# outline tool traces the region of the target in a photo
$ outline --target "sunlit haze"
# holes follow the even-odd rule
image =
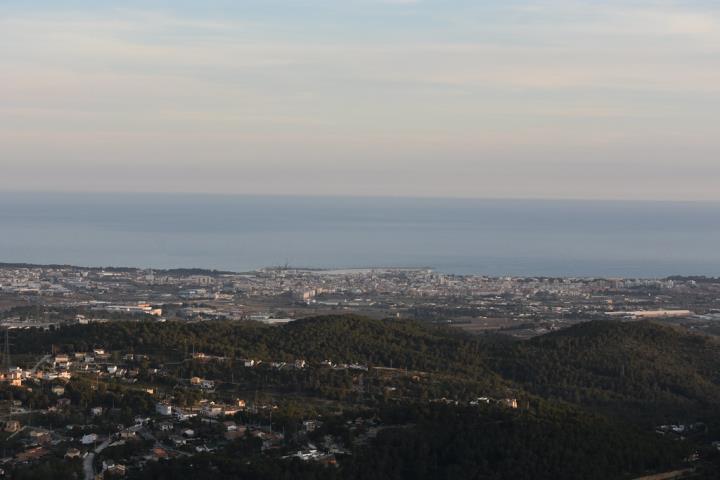
[[[290,0],[174,2],[170,1],[4,1],[0,7],[0,190],[195,192],[321,195],[720,200],[720,134],[720,3],[708,1],[616,1]]]

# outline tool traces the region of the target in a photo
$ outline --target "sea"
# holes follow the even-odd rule
[[[507,276],[642,277],[653,278],[675,275],[720,276],[720,203],[674,202],[389,198],[159,194],[89,194],[0,192],[0,263],[63,264],[98,267],[121,266],[148,268],[202,268],[241,272],[274,266],[333,269],[385,267],[428,268],[444,273]]]

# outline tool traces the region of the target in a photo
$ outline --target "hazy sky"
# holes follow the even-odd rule
[[[384,0],[10,1],[0,1],[0,190],[143,191],[499,197],[637,198],[720,200],[720,7],[719,1],[640,1]]]

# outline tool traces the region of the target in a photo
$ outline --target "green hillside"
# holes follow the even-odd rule
[[[336,471],[301,463],[269,461],[244,444],[196,458],[151,465],[140,478],[176,478],[181,473],[198,478],[348,478],[352,479],[517,478],[627,478],[678,466],[695,445],[708,444],[709,436],[719,433],[720,342],[681,330],[651,323],[591,322],[523,342],[494,336],[473,336],[453,330],[406,320],[377,320],[351,315],[310,318],[275,327],[239,322],[171,323],[127,322],[69,326],[47,331],[27,330],[12,332],[15,354],[38,355],[56,349],[71,352],[101,347],[114,352],[145,353],[166,364],[166,378],[187,378],[195,374],[221,381],[230,377],[247,389],[265,388],[279,399],[285,394],[305,396],[378,418],[383,428],[372,442],[356,447]],[[321,368],[280,370],[243,368],[241,358],[292,362],[302,358],[316,365],[323,361],[357,363],[369,367],[367,374]],[[686,423],[703,420],[708,427],[695,438],[683,442],[653,433],[658,423]],[[515,410],[492,405],[468,407],[468,400],[484,394],[515,396],[521,405]],[[189,362],[189,349],[226,357],[228,362]]]
[[[493,368],[506,379],[519,383],[528,390],[545,398],[557,398],[576,403],[608,409],[635,417],[646,417],[655,421],[662,421],[664,416],[698,417],[716,411],[720,397],[720,343],[715,339],[688,333],[682,329],[645,322],[624,323],[599,321],[582,324],[524,342],[517,342],[494,349]]]

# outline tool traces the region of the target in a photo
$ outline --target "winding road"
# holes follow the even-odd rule
[[[99,453],[103,450],[108,447],[111,442],[111,437],[107,437],[109,438],[96,447],[94,451],[89,453],[86,456],[83,462],[84,478],[86,480],[93,480],[95,475],[94,470],[93,462],[94,462],[95,455]]]

